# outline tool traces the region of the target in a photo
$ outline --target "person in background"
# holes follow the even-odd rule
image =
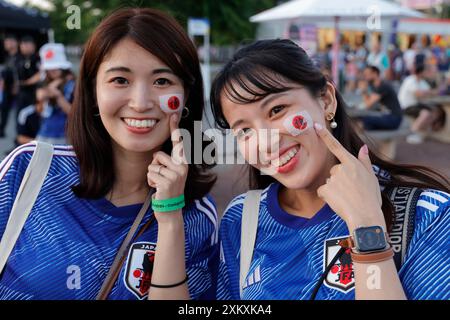
[[[390,44],[389,49],[389,61],[390,66],[389,70],[390,76],[389,80],[393,81],[397,81],[401,80],[401,78],[405,71],[405,67],[402,53],[398,46],[394,44]]]
[[[0,76],[3,80],[3,98],[0,104],[0,138],[5,137],[5,130],[9,117],[10,111],[13,107],[18,91],[18,76],[17,71],[20,58],[19,48],[19,44],[16,36],[12,34],[6,34],[3,45],[7,55],[3,69]]]
[[[333,47],[332,43],[328,43],[326,46],[325,52],[324,67],[329,70],[331,71],[332,67],[332,58],[333,52],[332,54]]]
[[[358,75],[363,72],[364,68],[366,67],[367,51],[364,45],[364,44],[363,40],[360,40],[357,45],[357,47],[355,51],[355,61],[357,65],[358,71]]]
[[[346,92],[352,92],[357,89],[356,88],[358,73],[358,68],[355,54],[351,52],[349,52],[347,56],[347,61],[346,65],[345,70],[346,85],[345,86]]]
[[[75,87],[75,81],[72,76],[70,69],[72,65],[67,59],[64,50],[64,46],[61,44],[50,43],[43,46],[39,52],[42,63],[41,69],[46,72],[47,97],[49,98],[44,105],[43,113],[41,114],[42,118],[41,126],[37,136],[37,140],[55,144],[66,144],[65,128],[67,120],[67,115],[70,111]]]
[[[372,45],[372,49],[367,58],[367,65],[370,65],[375,66],[380,70],[380,74],[382,78],[385,78],[385,73],[389,68],[389,59],[387,55],[384,51],[382,51],[381,45],[378,41],[374,41]]]
[[[444,76],[441,84],[439,88],[439,94],[442,95],[450,95],[450,71],[448,71]]]
[[[3,100],[3,96],[4,84],[4,80],[2,74],[3,71],[0,67],[0,106]]]
[[[30,142],[35,140],[40,127],[41,118],[41,114],[44,108],[44,104],[48,99],[48,91],[44,84],[41,83],[37,85],[36,92],[36,103],[32,105],[26,107],[21,110],[18,116],[18,128],[17,132],[16,145],[22,145]]]
[[[17,116],[23,108],[35,103],[36,86],[40,79],[39,65],[40,66],[39,58],[36,54],[36,47],[35,42],[31,36],[25,36],[21,38],[20,49],[21,57],[18,63],[18,67],[17,72],[18,72],[19,90],[17,100]]]
[[[436,47],[435,54],[437,61],[437,66],[439,73],[443,73],[447,72],[450,68],[450,59],[448,55],[447,56],[446,47],[442,44],[440,44]]]
[[[403,56],[405,67],[405,73],[407,76],[413,74],[414,72],[414,63],[416,55],[418,52],[418,46],[416,42],[411,42],[408,48],[404,53]]]
[[[389,82],[381,79],[380,74],[380,70],[375,66],[367,66],[364,71],[364,78],[368,85],[366,89],[362,91],[363,100],[367,109],[373,108],[376,104],[380,104],[390,111],[388,114],[377,116],[366,116],[361,119],[366,130],[395,130],[400,126],[402,119],[402,111],[395,90]]]
[[[407,142],[413,144],[419,144],[423,142],[424,138],[424,132],[432,128],[434,124],[438,121],[442,114],[442,110],[439,106],[432,107],[424,104],[419,101],[419,99],[429,97],[438,94],[438,90],[433,90],[425,79],[425,73],[426,69],[425,65],[416,65],[414,74],[411,75],[405,78],[399,90],[398,99],[404,114],[415,118],[411,126],[411,131],[414,133],[407,137]]]

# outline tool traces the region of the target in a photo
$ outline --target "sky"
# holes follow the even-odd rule
[[[28,2],[30,2],[35,5],[44,8],[42,9],[46,9],[50,8],[50,5],[48,0],[31,0]],[[22,6],[26,1],[27,0],[6,0],[4,1],[12,3],[18,6]]]

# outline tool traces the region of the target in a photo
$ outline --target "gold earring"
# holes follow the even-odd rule
[[[182,116],[180,116],[184,119],[188,117],[190,113],[190,110],[186,107],[184,107],[182,111]]]

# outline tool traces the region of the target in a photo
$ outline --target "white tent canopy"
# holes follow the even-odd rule
[[[251,17],[249,21],[262,23],[272,21],[283,21],[295,19],[308,20],[314,19],[316,22],[323,21],[334,21],[334,28],[337,40],[339,32],[339,24],[343,21],[352,21],[370,18],[368,17],[378,16],[380,20],[389,21],[395,20],[404,17],[411,17],[420,18],[425,16],[422,13],[399,5],[395,3],[382,0],[359,0],[355,1],[349,0],[293,0],[265,11]],[[332,75],[335,82],[337,83],[338,75],[338,64],[339,42],[335,41],[333,47]]]
[[[337,16],[343,19],[348,18],[356,18],[367,17],[377,12],[382,18],[391,17],[399,18],[402,17],[424,17],[422,13],[399,5],[394,3],[383,0],[360,0],[356,1],[346,0],[334,0],[330,1],[318,0],[293,0],[267,10],[255,15],[250,18],[250,22],[262,22],[272,20],[279,20],[292,19],[302,17],[332,18]]]

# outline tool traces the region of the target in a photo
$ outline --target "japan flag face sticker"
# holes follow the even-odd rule
[[[307,111],[304,111],[288,116],[283,122],[284,127],[286,128],[288,132],[294,136],[301,134],[306,132],[312,127],[313,123],[312,119],[310,115]]]
[[[164,95],[159,97],[160,105],[161,110],[165,112],[166,113],[173,113],[181,111],[183,108],[182,104],[183,104],[184,99],[183,94],[167,94],[169,95]]]

